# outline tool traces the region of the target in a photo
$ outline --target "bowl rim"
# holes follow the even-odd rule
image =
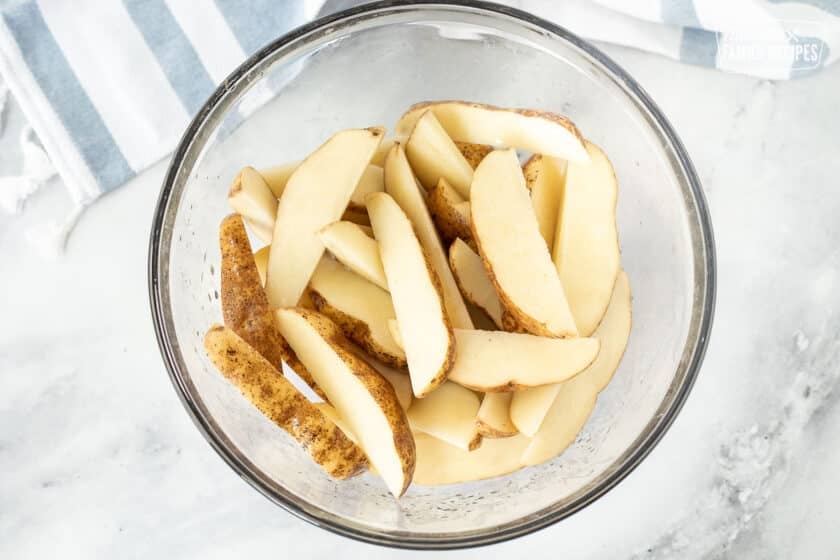
[[[148,286],[152,319],[159,348],[170,379],[183,405],[203,436],[220,457],[242,478],[265,497],[297,517],[333,533],[371,544],[409,549],[434,550],[460,549],[494,544],[526,535],[551,525],[581,510],[607,493],[632,472],[649,454],[668,430],[684,404],[695,382],[707,348],[713,320],[716,295],[716,252],[710,216],[699,178],[682,143],[668,120],[646,92],[626,71],[596,47],[561,26],[519,9],[481,0],[381,0],[330,14],[296,28],[274,40],[249,57],[224,80],[202,106],[185,131],[172,155],[156,206],[151,230],[148,255]],[[227,94],[232,84],[236,84],[267,56],[304,35],[326,28],[342,20],[357,19],[373,12],[410,8],[416,9],[469,8],[490,16],[504,16],[541,29],[579,49],[605,67],[611,77],[621,83],[653,118],[662,135],[673,151],[686,182],[699,226],[700,243],[694,243],[704,252],[701,259],[695,258],[695,272],[699,259],[704,267],[703,290],[694,297],[703,299],[692,348],[686,362],[685,377],[673,396],[670,405],[651,430],[649,423],[635,441],[613,464],[620,464],[597,485],[562,507],[549,511],[550,506],[504,525],[454,535],[441,533],[419,536],[404,532],[389,532],[347,524],[344,520],[308,503],[301,504],[290,494],[279,493],[256,477],[254,471],[259,469],[246,458],[232,451],[224,435],[217,434],[187,390],[178,357],[180,352],[170,336],[167,323],[168,288],[161,285],[161,238],[167,236],[165,229],[173,189],[183,163],[208,115]],[[686,348],[691,345],[693,333],[689,330]]]

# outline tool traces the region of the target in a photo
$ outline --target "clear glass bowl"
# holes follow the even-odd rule
[[[150,241],[149,276],[153,318],[163,357],[178,394],[200,430],[223,459],[252,486],[283,508],[323,528],[361,540],[400,547],[449,548],[486,544],[523,535],[564,518],[597,499],[629,473],[646,456],[676,416],[698,372],[712,321],[715,271],[712,232],[699,182],[681,143],[663,115],[636,82],[601,52],[558,26],[516,10],[478,2],[382,3],[353,9],[299,28],[264,48],[235,71],[201,109],[175,152],[159,201]],[[634,294],[634,325],[626,356],[582,433],[566,452],[548,463],[493,480],[438,488],[414,487],[397,503],[373,474],[340,483],[331,479],[282,431],[267,420],[215,371],[203,353],[202,336],[210,324],[220,321],[217,225],[229,211],[225,195],[237,170],[243,165],[266,166],[301,158],[340,128],[393,124],[404,109],[414,102],[435,99],[464,99],[505,106],[545,109],[568,115],[587,137],[603,147],[613,161],[620,186],[618,221],[623,260]]]

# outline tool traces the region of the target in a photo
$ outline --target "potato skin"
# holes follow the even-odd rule
[[[239,388],[243,395],[267,417],[297,440],[309,454],[328,474],[338,479],[350,478],[364,471],[369,463],[365,453],[346,436],[333,422],[328,419],[261,355],[230,328],[220,325],[213,325],[204,337],[205,348],[210,359],[226,379]]]
[[[476,422],[478,429],[478,433],[483,437],[496,439],[501,438],[511,437],[518,434],[518,431],[506,432],[498,430],[482,420],[478,419]]]
[[[221,305],[225,324],[269,361],[275,369],[282,372],[282,361],[286,361],[313,390],[323,397],[316,384],[280,333],[263,287],[242,218],[239,214],[230,214],[220,224],[219,238],[221,253]]]
[[[294,311],[304,318],[322,337],[365,387],[388,420],[394,435],[394,445],[398,452],[402,465],[405,483],[399,495],[403,494],[411,482],[416,464],[416,450],[414,440],[407,417],[390,382],[361,357],[352,351],[350,344],[340,328],[326,316],[318,312],[302,308],[294,308]]]
[[[458,211],[455,205],[459,202],[454,200],[447,193],[447,189],[442,178],[429,192],[427,201],[428,207],[434,222],[444,242],[448,245],[457,238],[461,238],[472,247],[473,243],[469,215]]]
[[[493,146],[485,144],[477,144],[458,141],[454,141],[459,150],[474,170],[477,167],[486,155],[493,151]]]
[[[341,330],[345,336],[360,346],[373,357],[394,368],[403,369],[407,367],[405,356],[395,355],[384,348],[373,338],[369,326],[364,322],[332,306],[326,298],[317,290],[310,288],[308,292],[315,309],[333,321]]]

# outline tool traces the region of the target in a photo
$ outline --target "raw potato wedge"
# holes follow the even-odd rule
[[[410,163],[412,169],[420,182],[427,191],[433,188],[438,182],[442,178],[454,187],[464,198],[468,198],[473,172],[473,168],[437,120],[433,112],[427,111],[417,121],[405,145],[405,152]]]
[[[557,395],[543,421],[541,426],[522,455],[522,462],[528,466],[540,464],[557,456],[573,443],[588,419],[597,401],[597,393],[588,381],[577,377],[561,385]]]
[[[371,165],[384,166],[385,161],[388,154],[397,141],[395,137],[391,137],[383,140],[377,149],[371,161]]]
[[[228,194],[228,201],[232,208],[244,217],[259,238],[266,242],[270,242],[277,213],[277,200],[260,174],[251,167],[244,167],[238,173]]]
[[[254,259],[262,287],[264,286],[266,279],[266,274],[270,249],[270,245],[266,245],[254,253]]]
[[[400,348],[404,348],[401,335],[399,329],[399,325],[396,319],[388,319],[388,327],[393,339]]]
[[[588,158],[580,133],[572,122],[565,117],[554,113],[522,109],[506,109],[482,104],[459,101],[422,102],[413,106],[402,116],[396,127],[395,136],[407,135],[425,112],[430,108],[449,136],[455,141],[508,147],[558,157],[572,161],[587,162]]]
[[[565,290],[572,313],[581,336],[588,336],[597,328],[608,306],[620,265],[620,256],[616,226],[617,182],[612,165],[602,150],[591,142],[586,142],[586,148],[590,156],[591,164],[585,165],[572,163],[568,167],[553,253],[556,269]]]
[[[467,244],[460,239],[456,239],[450,247],[449,254],[449,262],[459,288],[466,299],[486,313],[498,327],[502,329],[502,317],[503,309],[493,284],[486,271],[479,255],[474,252]]]
[[[470,210],[469,204],[442,177],[436,186],[429,191],[428,206],[433,219],[444,241],[450,244],[456,237],[472,242],[472,233],[470,227]]]
[[[335,322],[341,329],[345,336],[361,346],[367,353],[384,362],[395,367],[402,368],[406,367],[406,356],[404,351],[394,340],[388,327],[388,321],[396,317],[390,294],[329,258],[324,258],[316,269],[311,278],[308,292],[315,308]]]
[[[364,210],[366,197],[371,193],[376,192],[384,192],[383,167],[376,165],[368,165],[358,183],[350,198],[349,208]]]
[[[328,225],[319,232],[321,240],[326,248],[334,255],[337,260],[361,276],[387,291],[388,287],[377,243],[374,239],[366,234],[362,227],[357,224],[346,221],[339,221]]]
[[[385,182],[386,192],[391,195],[410,220],[434,270],[440,279],[448,317],[455,328],[473,328],[473,323],[450,269],[447,258],[419,185],[416,181],[401,145],[397,144],[391,150],[385,164]]]
[[[578,374],[591,364],[599,352],[600,345],[597,339],[589,338],[560,339],[500,331],[485,331],[454,329],[457,351],[454,363],[449,373],[450,380],[476,391],[489,392],[509,392],[564,381]]]
[[[413,432],[419,431],[433,436],[466,451],[472,451],[481,444],[481,436],[478,431],[477,417],[481,404],[480,397],[470,390],[448,381],[424,398],[416,400],[408,411],[407,415]]]
[[[413,483],[425,486],[438,486],[492,478],[511,473],[522,467],[521,456],[529,444],[529,440],[521,435],[508,438],[492,439],[485,439],[477,450],[468,452],[451,445],[434,437],[421,433],[415,433],[417,460]]]
[[[326,402],[321,402],[312,404],[326,417],[338,426],[347,437],[349,439],[354,443],[358,445],[358,439],[347,424],[342,420],[333,406]]]
[[[330,475],[339,479],[349,478],[362,472],[368,466],[368,460],[364,452],[346,436],[342,430],[309,401],[258,352],[230,329],[221,325],[213,325],[206,334],[204,344],[209,358],[224,376],[241,391],[243,395],[269,419],[283,429],[299,442],[307,453]]]
[[[225,325],[242,338],[268,360],[277,371],[282,371],[282,362],[286,361],[315,392],[323,396],[311,377],[279,332],[261,282],[257,266],[241,217],[235,213],[225,218],[220,225],[219,239],[221,254],[221,305]]]
[[[510,419],[509,410],[511,399],[514,393],[486,393],[483,398],[476,421],[479,434],[487,438],[502,438],[514,436],[519,432]]]
[[[466,142],[460,142],[456,141],[455,144],[473,169],[477,167],[486,155],[490,153],[494,149],[492,145],[482,144],[474,144]]]
[[[610,303],[603,320],[593,336],[602,342],[600,352],[591,365],[576,377],[588,380],[597,394],[605,388],[611,379],[621,360],[629,338],[631,326],[631,294],[627,274],[621,271],[618,276]],[[558,393],[562,384],[538,387],[515,393],[511,402],[510,413],[511,419],[521,432],[529,436],[534,436],[539,429]]]
[[[559,337],[577,336],[577,330],[561,283],[544,240],[541,236],[515,150],[495,150],[484,159],[475,172],[470,203],[473,236],[483,261],[502,303],[517,325],[528,332],[542,336]]]
[[[402,408],[407,411],[413,401],[413,394],[409,376],[405,370],[396,369],[375,360],[369,360],[369,363],[384,377],[390,382],[393,387]]]
[[[382,191],[382,172],[381,163],[377,164],[372,163],[365,170],[351,196],[349,207],[354,208],[364,208],[364,198],[370,192]],[[263,169],[258,172],[274,195],[277,200],[281,197],[288,181],[292,175],[300,165],[302,161],[294,161]],[[389,145],[393,144],[393,140]]]
[[[299,160],[261,169],[258,171],[274,195],[276,199],[280,198],[290,177],[301,163]]]
[[[566,160],[539,155],[535,155],[522,167],[527,186],[531,192],[531,200],[541,234],[550,252],[553,248],[555,235],[557,227],[566,169]]]
[[[380,251],[406,356],[413,389],[416,397],[424,397],[444,381],[453,361],[455,350],[451,323],[446,313],[439,279],[429,262],[409,219],[390,195],[383,193],[375,193],[368,198],[367,206],[376,238],[380,241]]]
[[[347,348],[347,341],[334,323],[319,313],[299,308],[285,308],[276,311],[281,332],[326,394],[330,403],[358,439],[369,459],[395,497],[402,496],[411,481],[416,461],[415,445],[408,421],[391,384],[371,366]]]
[[[274,308],[297,305],[308,282],[324,251],[324,245],[317,234],[323,227],[340,219],[348,204],[351,196],[376,149],[384,136],[384,128],[354,129],[338,132],[302,162],[289,179],[279,201],[269,260],[266,289],[269,301]]]

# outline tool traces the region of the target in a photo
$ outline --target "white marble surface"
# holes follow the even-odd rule
[[[703,370],[688,403],[662,442],[641,466],[603,499],[571,518],[531,536],[485,549],[439,553],[454,558],[525,556],[540,558],[837,558],[840,554],[837,472],[840,468],[840,408],[834,387],[840,374],[840,183],[840,67],[801,82],[772,83],[685,66],[645,54],[610,47],[609,52],[637,78],[668,115],[695,160],[710,203],[718,243],[719,289],[715,328]],[[149,316],[146,285],[146,251],[151,215],[164,169],[160,166],[98,203],[81,220],[63,257],[46,261],[21,240],[6,218],[0,218],[0,521],[0,558],[113,558],[346,557],[417,557],[418,552],[396,552],[346,540],[299,521],[262,498],[224,465],[193,426],[174,393],[159,357]]]

